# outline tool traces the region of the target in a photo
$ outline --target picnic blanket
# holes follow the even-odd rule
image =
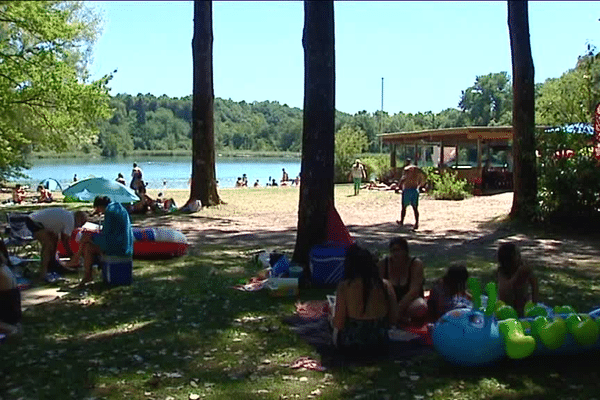
[[[363,360],[349,359],[338,351],[333,344],[332,337],[332,329],[328,320],[329,308],[329,301],[312,300],[307,302],[296,304],[296,313],[292,316],[283,319],[288,324],[291,330],[297,334],[306,342],[315,348],[322,358],[320,366],[327,367],[352,363],[370,362],[378,360]],[[413,327],[405,329],[395,329],[390,331],[390,347],[385,359],[400,360],[433,351],[433,347],[428,344],[423,334],[425,327]]]

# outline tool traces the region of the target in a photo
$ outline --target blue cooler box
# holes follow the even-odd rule
[[[124,257],[104,256],[102,262],[102,274],[104,282],[112,286],[131,285],[132,283],[132,257]]]
[[[336,286],[344,277],[344,264],[347,247],[338,246],[322,246],[318,245],[313,247],[310,253],[310,260],[311,282],[316,286]]]

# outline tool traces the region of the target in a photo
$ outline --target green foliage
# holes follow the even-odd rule
[[[593,155],[592,142],[592,135],[585,133],[557,130],[538,134],[537,141],[540,154],[538,161],[538,194],[540,202],[540,210],[543,218],[556,223],[570,225],[574,223],[581,224],[587,224],[597,222],[600,217],[600,165]]]
[[[379,154],[381,155],[376,155],[364,157],[364,156],[360,158],[361,162],[365,165],[367,175],[367,179],[370,180],[376,179],[380,181],[385,177],[389,175],[391,170],[390,165],[390,156],[386,154]]]
[[[348,181],[348,175],[355,160],[368,146],[368,139],[366,133],[362,129],[349,125],[345,125],[335,133],[335,143],[334,180],[336,183]]]
[[[0,139],[2,149],[0,153],[0,176],[4,178],[14,176],[24,164],[24,156],[30,150],[50,148],[59,151],[63,151],[74,145],[83,145],[94,140],[98,130],[97,122],[109,116],[107,83],[111,78],[110,74],[94,82],[88,82],[87,61],[96,35],[98,20],[82,2],[48,1],[7,2],[3,0],[0,4]]]
[[[592,54],[594,50],[590,48],[589,53],[579,58],[576,67],[566,72],[559,78],[549,79],[542,85],[538,87],[538,98],[536,102],[536,120],[540,124],[554,126],[583,123],[592,123],[595,106],[600,100],[600,63],[597,55]]]
[[[477,77],[474,85],[462,92],[459,108],[466,113],[469,117],[471,124],[478,126],[500,125],[511,121],[507,121],[506,114],[511,112],[512,108],[512,88],[509,76],[506,72],[499,72]]]
[[[431,195],[438,200],[462,200],[470,195],[469,185],[466,180],[457,178],[456,172],[448,169],[441,172],[427,168],[427,181],[432,183]]]
[[[421,168],[425,174],[426,176],[426,187],[429,192],[434,187],[434,183],[437,178],[437,180],[441,179],[439,175],[439,170],[437,167],[431,166],[426,166]]]

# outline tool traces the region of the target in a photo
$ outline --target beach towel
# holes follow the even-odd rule
[[[381,357],[365,359],[356,359],[340,353],[333,344],[332,337],[332,329],[328,318],[329,302],[325,300],[314,300],[296,304],[296,313],[292,316],[284,318],[284,322],[288,324],[291,330],[307,343],[315,348],[322,358],[320,365],[326,368],[340,365],[369,363],[380,360]],[[390,345],[388,354],[382,356],[387,360],[403,360],[418,355],[433,351],[433,347],[429,343],[427,327],[407,327],[390,330]]]

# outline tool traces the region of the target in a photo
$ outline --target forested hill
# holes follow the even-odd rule
[[[150,94],[133,96],[126,94],[119,94],[111,98],[110,104],[113,110],[113,117],[101,123],[98,144],[104,156],[126,155],[134,150],[191,150],[192,97],[172,98],[166,96],[156,97]],[[214,105],[216,150],[290,151],[298,153],[301,149],[302,121],[302,110],[270,101],[248,103],[244,101],[238,102],[216,98]],[[399,113],[391,116],[384,112],[369,113],[362,111],[354,115],[338,112],[336,116],[336,130],[347,123],[366,132],[370,151],[376,151],[379,147],[377,136],[381,129],[385,132],[458,126],[465,125],[465,115],[457,109],[449,109],[437,115],[430,113],[405,114]]]
[[[437,129],[472,125],[477,126],[508,125],[512,124],[512,84],[509,76],[505,71],[476,77],[474,85],[465,89],[458,97],[458,108],[449,108],[436,114],[430,112],[388,114],[380,111],[373,113],[362,111],[352,115],[340,112],[336,113],[336,132],[345,125],[355,134],[367,136],[362,150],[372,152],[379,151],[378,133]],[[112,118],[101,122],[98,142],[92,146],[99,147],[103,156],[127,155],[134,150],[159,151],[191,150],[192,97],[172,98],[165,96],[119,94],[111,98]],[[270,101],[248,103],[216,98],[214,104],[215,134],[216,149],[221,151],[240,150],[264,152],[271,151],[284,151],[299,152],[301,148],[302,124],[302,110]],[[586,76],[600,77],[600,63],[587,63],[597,57],[581,57],[575,68],[566,72],[560,77],[536,85],[536,124],[557,125],[590,121],[595,105],[600,99],[600,94],[596,90],[596,82],[590,89],[590,83]],[[84,153],[93,150],[84,148]],[[570,97],[564,93],[574,93]]]

